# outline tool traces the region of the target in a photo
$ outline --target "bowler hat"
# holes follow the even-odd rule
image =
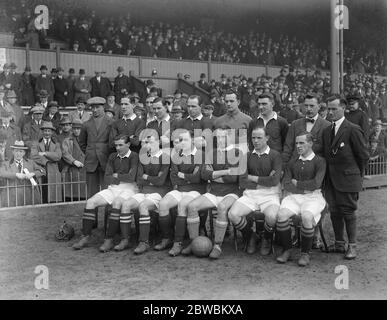
[[[52,107],[57,107],[58,109],[59,106],[57,101],[50,101],[47,107],[48,109]]]
[[[48,121],[43,121],[40,127],[41,130],[46,129],[50,129],[54,131],[57,129],[53,126],[52,122]]]
[[[48,70],[47,66],[45,65],[41,65],[40,70]]]
[[[74,68],[70,68],[68,72],[70,74],[74,74],[75,73],[75,69]]]
[[[79,72],[80,75],[85,75],[85,69],[80,69]]]
[[[10,69],[17,69],[17,67],[15,63],[13,61],[10,65]]]
[[[77,98],[76,103],[77,104],[81,104],[79,103],[85,104],[86,103],[86,99],[83,97],[81,96]]]
[[[115,96],[115,93],[112,91],[110,91],[107,95],[107,97],[114,96]]]
[[[114,117],[115,113],[115,112],[113,108],[107,107],[107,109],[106,107],[104,111],[106,112],[104,113],[108,112],[112,113]]]
[[[72,122],[72,126],[73,128],[78,127],[79,127],[79,128],[83,126],[83,124],[81,120],[76,118],[74,118]]]
[[[124,68],[121,66],[120,65],[117,69],[118,72],[120,72],[124,71]]]

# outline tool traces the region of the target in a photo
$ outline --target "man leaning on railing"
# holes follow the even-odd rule
[[[23,141],[15,141],[11,147],[13,155],[9,161],[0,161],[0,207],[9,207],[30,205],[42,203],[41,202],[40,178],[46,174],[45,169],[41,167],[34,161],[25,157],[29,148],[28,148]]]

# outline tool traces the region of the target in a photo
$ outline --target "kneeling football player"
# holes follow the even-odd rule
[[[264,127],[253,127],[251,139],[255,150],[247,153],[247,169],[244,174],[240,177],[240,186],[243,190],[243,196],[236,201],[231,208],[228,215],[235,228],[241,231],[246,242],[248,242],[252,233],[252,220],[247,220],[246,216],[252,212],[260,210],[265,216],[264,229],[264,233],[261,244],[260,253],[263,255],[269,255],[271,251],[273,234],[278,212],[280,205],[280,196],[281,192],[280,179],[282,168],[282,162],[280,153],[266,145],[269,138]]]
[[[299,266],[307,266],[310,262],[309,253],[312,247],[314,229],[321,217],[321,214],[326,204],[325,200],[321,192],[321,186],[325,175],[326,167],[325,159],[314,154],[312,149],[313,141],[312,135],[306,131],[299,134],[296,138],[296,146],[299,157],[290,161],[286,167],[283,182],[285,191],[291,193],[282,200],[277,222],[277,230],[281,244],[284,250],[282,254],[276,258],[278,263],[286,263],[290,257],[292,244],[289,220],[293,215],[301,215],[302,224],[301,227],[301,255],[298,261]]]
[[[109,225],[107,231],[107,235],[103,245],[99,248],[101,252],[107,252],[113,248],[113,236],[117,233],[119,226],[121,207],[124,202],[138,192],[138,188],[135,180],[139,161],[138,154],[130,150],[130,138],[126,135],[120,135],[116,137],[114,142],[117,152],[111,154],[108,159],[105,171],[105,182],[109,187],[99,192],[86,201],[82,222],[83,220],[82,236],[79,242],[73,244],[73,249],[78,250],[88,245],[90,239],[91,233],[95,219],[95,208],[109,204],[113,206],[109,218]]]
[[[120,243],[113,248],[117,251],[121,251],[129,247],[129,243],[131,220],[131,210],[138,210],[140,215],[139,222],[139,244],[134,250],[135,255],[145,253],[149,248],[150,217],[149,210],[158,210],[160,201],[164,195],[170,191],[169,171],[170,167],[169,155],[163,152],[159,146],[159,136],[156,130],[146,129],[143,132],[142,147],[140,154],[140,160],[137,173],[137,183],[141,192],[134,195],[123,203],[120,218],[120,224],[122,239]]]
[[[159,223],[162,234],[162,242],[154,247],[155,250],[163,250],[171,245],[171,241],[170,237],[171,231],[170,225],[171,221],[169,210],[177,206],[178,213],[175,224],[175,232],[173,246],[169,252],[169,256],[176,256],[180,254],[182,250],[182,241],[184,240],[187,216],[187,207],[188,203],[197,198],[205,191],[206,185],[201,179],[201,171],[203,163],[202,151],[197,149],[194,144],[193,132],[185,129],[178,129],[179,145],[180,151],[178,157],[171,157],[172,162],[171,167],[170,179],[174,190],[166,194],[164,198],[160,201],[159,214]]]
[[[229,128],[230,132],[226,129],[220,128],[215,131],[216,143],[216,147],[213,151],[212,160],[208,165],[207,160],[202,169],[202,179],[205,181],[210,181],[210,191],[190,202],[188,206],[187,227],[189,235],[191,241],[199,235],[199,226],[200,220],[199,215],[199,211],[217,208],[217,216],[214,230],[215,236],[213,248],[209,256],[210,258],[217,259],[221,254],[221,247],[228,224],[228,220],[227,215],[230,208],[239,197],[238,175],[241,170],[237,167],[241,164],[238,161],[241,154],[240,150],[234,146],[231,142],[229,133],[234,133]],[[181,251],[186,255],[191,254],[191,243]]]

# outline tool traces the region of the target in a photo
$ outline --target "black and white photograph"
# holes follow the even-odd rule
[[[253,310],[246,300],[386,300],[387,292],[387,0],[0,0],[0,300],[133,300],[138,317],[245,316]]]

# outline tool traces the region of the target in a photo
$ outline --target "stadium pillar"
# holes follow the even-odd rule
[[[211,63],[211,55],[209,55],[207,65],[207,70],[208,82],[209,84],[212,78]]]
[[[331,16],[330,22],[331,32],[330,40],[331,40],[330,64],[331,74],[331,94],[335,94],[340,92],[339,83],[339,61],[340,57],[339,46],[339,31],[336,25],[336,16],[335,9],[338,4],[339,6],[339,0],[331,0],[331,6],[330,10]]]
[[[26,67],[31,67],[30,60],[30,44],[28,43],[26,43],[26,52],[25,50],[26,56]]]
[[[61,53],[60,50],[60,46],[56,46],[56,66],[57,68],[61,66],[60,63],[60,57]]]
[[[142,59],[142,57],[140,56],[138,56],[139,70],[139,77],[142,77],[143,75]]]
[[[339,29],[339,83],[340,93],[343,94],[344,92],[344,62],[343,45],[344,41],[343,37],[344,33],[344,25],[343,27]],[[341,8],[343,8],[344,2],[344,0],[339,0],[339,1]]]

